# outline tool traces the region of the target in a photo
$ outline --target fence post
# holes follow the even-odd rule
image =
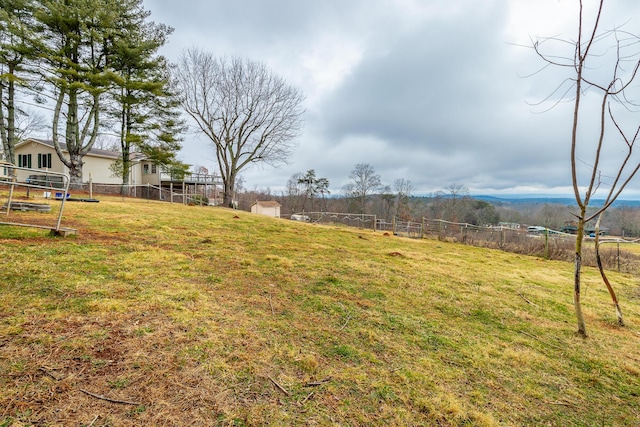
[[[17,173],[15,169],[12,169],[11,172],[12,175],[8,199],[7,204],[6,212],[6,216],[9,216],[11,209],[12,200],[14,191],[14,188],[17,181]]]
[[[373,222],[373,231],[376,232],[377,230],[377,215],[374,215]]]
[[[548,260],[549,258],[549,248],[548,244],[550,243],[548,242],[549,236],[549,230],[547,226],[545,229],[545,237],[544,254],[544,258]]]
[[[170,202],[172,205],[173,201],[173,182],[170,182]]]

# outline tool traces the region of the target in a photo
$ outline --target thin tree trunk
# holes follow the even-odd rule
[[[616,294],[605,273],[601,259],[600,254],[599,247],[600,249],[600,243],[599,239],[600,235],[600,222],[602,215],[599,215],[596,223],[595,232],[595,243],[596,259],[599,271],[607,289],[612,299],[616,312],[617,321],[620,326],[625,326],[623,317],[618,300]]]
[[[4,106],[0,106],[0,133],[4,152],[6,160],[12,163],[15,163],[15,152],[14,150],[16,142],[15,133],[15,97],[14,68],[9,64],[8,74],[7,95],[7,100],[6,104],[7,114],[5,118]],[[0,103],[4,98],[4,85],[0,83]]]
[[[120,138],[122,158],[122,180],[121,195],[127,195],[127,185],[129,184],[130,162],[130,145],[128,139],[131,127],[130,112],[124,105],[121,114],[121,127]]]
[[[9,142],[7,136],[7,130],[6,126],[5,121],[4,107],[0,104],[0,139],[2,140],[3,150],[4,155],[6,160],[12,163],[14,162],[9,158]],[[0,103],[4,95],[4,91],[3,86],[0,82]]]
[[[8,91],[7,120],[7,132],[8,152],[6,153],[10,162],[15,164],[15,153],[14,151],[16,142],[15,133],[15,90],[14,75],[15,69],[10,66],[9,71],[10,76],[9,80]]]
[[[584,214],[578,219],[578,226],[576,238],[576,245],[574,279],[574,305],[578,327],[578,335],[587,338],[586,326],[582,310],[581,303],[581,262],[582,246],[584,235]]]

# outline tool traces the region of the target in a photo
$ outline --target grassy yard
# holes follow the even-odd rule
[[[67,203],[62,226],[79,229],[76,237],[56,238],[39,229],[0,226],[0,426],[240,426],[249,425],[624,426],[640,426],[640,284],[635,277],[611,272],[610,277],[620,297],[628,327],[618,328],[609,297],[595,270],[585,269],[583,296],[589,339],[577,338],[572,303],[572,264],[431,240],[411,240],[369,231],[299,223],[224,209],[105,198],[99,203]],[[11,214],[50,220],[56,214]]]

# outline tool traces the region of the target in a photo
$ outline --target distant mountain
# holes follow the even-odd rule
[[[473,195],[470,197],[488,202],[496,206],[505,205],[515,205],[548,204],[557,204],[569,206],[573,206],[576,205],[575,199],[571,197],[544,196],[530,195],[493,196],[488,195]],[[618,200],[612,205],[615,207],[625,206],[640,207],[640,200]],[[590,202],[590,206],[594,207],[601,206],[605,201],[601,199],[595,199]]]

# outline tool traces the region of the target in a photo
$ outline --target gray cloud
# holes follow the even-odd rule
[[[428,193],[458,182],[477,192],[554,192],[569,186],[569,143],[571,120],[571,104],[561,104],[546,112],[548,105],[530,105],[547,97],[570,74],[560,68],[533,73],[544,65],[532,50],[516,44],[529,44],[531,34],[573,36],[574,8],[572,2],[541,0],[533,4],[516,0],[453,0],[448,2],[415,0],[335,0],[302,2],[295,0],[251,1],[190,1],[188,5],[166,0],[146,0],[146,7],[152,11],[152,18],[177,28],[164,53],[175,60],[181,49],[196,45],[217,55],[235,55],[260,60],[308,94],[306,126],[290,165],[275,169],[255,168],[243,172],[249,187],[283,188],[291,174],[312,168],[330,180],[333,193],[348,181],[348,174],[356,163],[369,162],[389,185],[399,178],[411,179],[418,192]],[[640,5],[631,0],[611,2],[612,12],[606,14],[606,26],[625,22],[640,10]],[[187,140],[183,156],[185,160],[199,164],[214,157],[206,143],[195,144]],[[588,164],[592,153],[584,150],[584,161]]]

